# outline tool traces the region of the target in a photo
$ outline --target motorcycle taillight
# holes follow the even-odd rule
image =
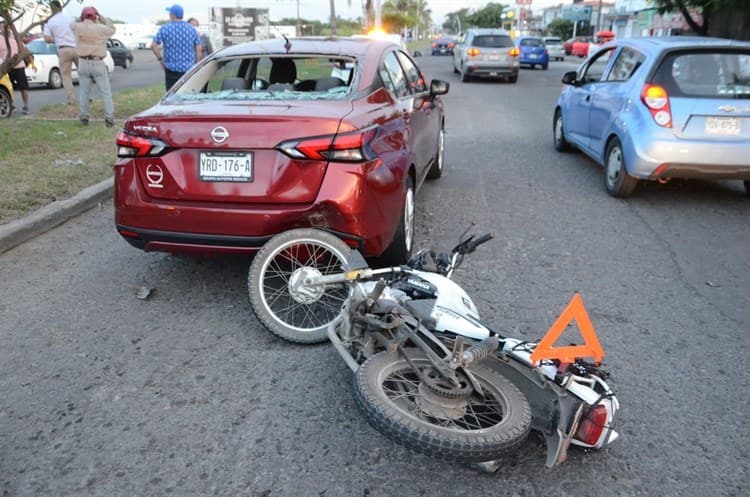
[[[590,446],[596,446],[600,439],[605,429],[607,429],[607,419],[608,415],[606,407],[600,404],[585,412],[580,422],[574,438]]]

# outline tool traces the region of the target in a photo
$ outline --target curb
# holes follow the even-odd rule
[[[0,226],[0,253],[3,253],[21,244],[26,241],[54,228],[79,215],[112,196],[115,177],[111,177],[95,185],[86,188],[74,196],[68,199],[54,202],[41,208],[25,217]]]

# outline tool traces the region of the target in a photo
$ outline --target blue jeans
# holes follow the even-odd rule
[[[106,66],[103,60],[91,60],[80,57],[78,62],[80,119],[88,119],[90,112],[90,97],[92,86],[92,82],[96,84],[103,99],[105,119],[113,120],[114,109],[110,84],[109,77]]]

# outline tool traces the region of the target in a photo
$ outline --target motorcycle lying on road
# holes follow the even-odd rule
[[[478,310],[466,292],[450,278],[466,256],[493,237],[489,234],[477,237],[465,233],[453,250],[436,255],[433,251],[421,250],[404,266],[371,269],[361,255],[332,234],[318,229],[295,229],[276,236],[259,251],[252,262],[248,278],[251,305],[261,322],[273,333],[295,343],[313,343],[329,339],[355,375],[354,388],[355,400],[369,423],[394,441],[422,453],[455,461],[475,463],[484,471],[496,471],[503,458],[525,441],[532,429],[544,435],[547,448],[547,467],[566,461],[569,445],[600,450],[618,437],[612,426],[620,405],[599,364],[570,356],[534,358],[539,343],[504,336],[480,320]]]

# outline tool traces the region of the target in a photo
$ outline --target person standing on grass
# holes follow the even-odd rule
[[[43,30],[44,38],[47,43],[56,43],[57,52],[63,85],[66,93],[67,103],[71,105],[75,104],[75,99],[72,78],[72,68],[73,64],[78,65],[78,54],[75,47],[76,43],[71,27],[73,19],[63,13],[61,3],[57,0],[52,0],[49,4],[53,14],[47,21]]]
[[[199,29],[200,23],[196,18],[190,18],[188,21],[196,30],[198,32],[202,47],[202,54],[201,58],[205,58],[213,52],[211,41],[206,33],[201,33]]]
[[[75,36],[79,57],[78,69],[80,94],[80,120],[83,125],[88,125],[90,114],[90,96],[92,83],[96,84],[103,99],[106,127],[114,127],[114,109],[108,71],[104,59],[107,53],[107,40],[116,32],[111,20],[99,14],[96,8],[89,6],[83,8],[80,19],[75,22],[72,27]]]
[[[165,75],[165,87],[167,91],[201,58],[202,50],[200,38],[197,31],[193,26],[182,20],[184,13],[183,8],[177,3],[166,9],[169,13],[170,22],[161,26],[155,36],[151,45],[152,51],[164,69]],[[163,45],[163,57],[159,50],[159,45]]]
[[[21,92],[23,103],[22,113],[26,115],[29,114],[29,86],[25,71],[26,63],[22,58],[9,72],[9,77],[12,83],[14,89]],[[0,22],[0,60],[4,60],[16,55],[19,51],[18,45],[14,35],[5,23]],[[5,41],[6,37],[8,41],[7,46]]]

